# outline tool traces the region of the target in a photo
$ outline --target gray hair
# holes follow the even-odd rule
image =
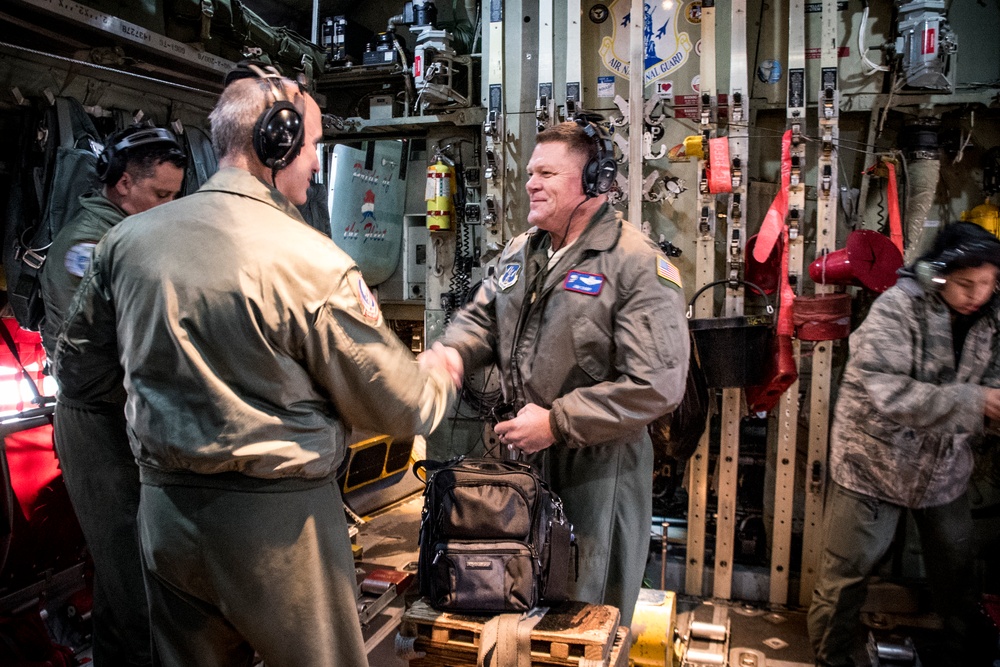
[[[253,144],[253,132],[257,120],[264,111],[275,100],[275,88],[270,81],[259,78],[244,78],[232,82],[225,88],[216,105],[209,115],[212,143],[220,158],[235,155],[242,155],[249,159],[257,159]],[[294,100],[298,92],[298,84],[287,78],[283,77],[278,79],[286,100]]]

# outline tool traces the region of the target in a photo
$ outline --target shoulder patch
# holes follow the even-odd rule
[[[92,242],[82,242],[74,245],[68,250],[64,258],[64,266],[69,274],[82,278],[90,266],[96,243]]]
[[[657,255],[656,262],[656,271],[657,275],[664,283],[669,285],[678,289],[682,289],[682,283],[680,271],[665,257],[661,255]]]
[[[497,286],[501,291],[505,291],[515,284],[517,281],[521,271],[521,263],[513,262],[505,265],[500,275],[497,280]]]
[[[353,271],[350,279],[354,284],[354,290],[357,297],[362,314],[366,319],[376,323],[379,320],[380,312],[378,304],[374,296],[365,282],[360,271]]]

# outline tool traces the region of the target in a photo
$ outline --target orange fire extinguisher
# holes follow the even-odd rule
[[[452,195],[455,189],[455,172],[453,167],[445,163],[440,154],[437,154],[435,164],[428,166],[425,199],[427,204],[426,221],[427,228],[432,231],[450,230],[452,226],[453,208]]]

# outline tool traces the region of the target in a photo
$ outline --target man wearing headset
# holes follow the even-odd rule
[[[148,612],[136,531],[136,514],[139,498],[139,472],[129,445],[124,416],[125,390],[118,384],[98,404],[74,407],[59,400],[55,410],[54,430],[55,444],[67,488],[94,563],[92,625],[94,658],[97,664],[151,665]],[[181,189],[187,157],[171,133],[164,129],[136,125],[111,135],[97,163],[97,174],[103,188],[81,197],[74,218],[56,235],[39,278],[45,313],[42,329],[43,344],[50,359],[54,351],[58,332],[95,247],[104,235],[126,217],[173,200]]]
[[[484,281],[473,302],[455,316],[441,340],[431,347],[459,371],[496,363],[501,371],[504,393],[513,408],[494,429],[510,452],[529,454],[563,501],[576,535],[580,555],[578,577],[571,585],[571,599],[618,606],[625,626],[630,623],[647,559],[651,513],[653,454],[646,424],[677,407],[684,391],[689,349],[680,274],[652,242],[611,207],[605,194],[615,178],[616,165],[608,136],[593,122],[581,119],[541,131],[528,165],[529,230],[512,240],[504,249],[491,275]]]
[[[922,655],[926,665],[975,665],[970,649],[975,606],[972,521],[966,492],[973,466],[973,448],[983,439],[985,418],[1000,419],[1000,296],[996,291],[1000,265],[1000,240],[973,223],[957,222],[940,231],[930,251],[900,273],[899,281],[876,300],[862,325],[850,336],[850,355],[840,387],[831,434],[830,467],[831,484],[826,501],[823,532],[826,541],[808,617],[809,632],[819,665],[837,667],[855,664],[851,653],[859,648],[860,612],[866,597],[866,580],[889,550],[901,518],[910,510],[920,533],[924,563],[936,607],[944,621],[943,652],[938,656]]]
[[[357,613],[354,562],[336,476],[351,427],[405,439],[434,429],[454,396],[455,380],[434,363],[418,363],[387,326],[355,263],[328,238],[307,225],[297,211],[319,166],[316,148],[323,136],[319,106],[297,84],[273,71],[251,70],[255,75],[230,82],[209,117],[220,170],[195,193],[122,222],[98,246],[58,342],[55,369],[65,395],[82,403],[99,394],[101,380],[122,364],[116,382],[125,381],[130,439],[140,467],[139,529],[154,643],[163,666],[250,665],[255,652],[268,664],[308,667],[354,667],[368,664]]]

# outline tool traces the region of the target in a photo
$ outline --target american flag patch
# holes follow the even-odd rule
[[[662,279],[674,285],[679,288],[682,288],[681,276],[679,271],[669,260],[661,256],[657,256],[657,275]]]

